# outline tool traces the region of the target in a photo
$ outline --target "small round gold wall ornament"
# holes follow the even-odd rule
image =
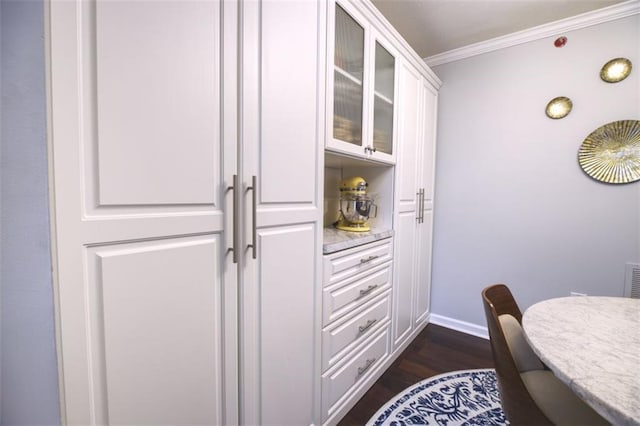
[[[560,96],[553,99],[547,104],[546,109],[546,115],[550,118],[555,119],[559,119],[563,118],[569,114],[572,109],[572,102],[570,98],[564,96]]]
[[[634,182],[640,180],[640,120],[622,120],[612,122],[599,127],[587,136],[578,151],[578,161],[582,169],[591,177],[602,182],[614,184],[622,184]]]
[[[619,82],[623,80],[630,75],[632,68],[632,64],[630,60],[626,58],[616,58],[607,62],[601,69],[600,74],[600,78],[604,81],[610,83],[615,83]]]

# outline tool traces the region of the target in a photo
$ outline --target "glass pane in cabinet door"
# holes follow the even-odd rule
[[[395,59],[386,49],[376,42],[375,57],[375,79],[374,102],[374,121],[373,144],[376,151],[392,154],[393,118],[394,106],[394,83]]]
[[[362,81],[363,77],[364,55],[364,29],[350,16],[340,6],[336,5],[335,36],[334,79],[334,125],[333,138],[361,146],[362,138],[363,88]]]

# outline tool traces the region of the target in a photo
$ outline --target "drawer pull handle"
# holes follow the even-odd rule
[[[360,259],[360,264],[364,264],[370,262],[375,259],[379,257],[379,255],[375,255],[374,257],[373,255],[366,258]]]
[[[363,367],[359,367],[358,370],[358,374],[357,376],[359,377],[367,371],[373,364],[376,360],[376,358],[370,358],[372,359],[367,359],[365,364]]]
[[[358,327],[359,333],[362,333],[369,329],[372,326],[377,322],[377,319],[371,319],[373,320],[368,320],[364,326],[360,326]]]
[[[378,287],[377,283],[376,285],[369,285],[367,288],[367,289],[360,290],[360,297],[362,297],[368,294]]]

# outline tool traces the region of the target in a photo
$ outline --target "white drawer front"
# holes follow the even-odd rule
[[[390,316],[390,295],[388,292],[380,299],[374,300],[353,314],[345,316],[344,320],[333,323],[322,332],[322,349],[323,353],[322,360],[323,365],[322,368],[325,371],[332,366],[343,356],[351,350],[360,342],[388,323]]]
[[[392,259],[392,253],[393,247],[391,237],[383,240],[378,241],[353,248],[329,255],[324,255],[324,282],[325,286],[334,284],[355,274],[365,271]]]
[[[384,327],[379,334],[375,335],[354,351],[354,355],[322,376],[322,421],[324,422],[351,394],[350,390],[359,383],[365,382],[370,375],[381,365],[388,356],[389,352],[389,327]]]
[[[390,287],[391,277],[391,264],[389,263],[369,271],[355,276],[335,286],[323,289],[323,326],[325,326],[380,294]]]

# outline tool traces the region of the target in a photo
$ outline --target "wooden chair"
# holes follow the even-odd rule
[[[503,410],[511,425],[585,425],[609,424],[580,399],[565,385],[552,374],[534,353],[526,341],[521,326],[522,314],[508,287],[503,284],[495,284],[482,290],[482,296]]]

